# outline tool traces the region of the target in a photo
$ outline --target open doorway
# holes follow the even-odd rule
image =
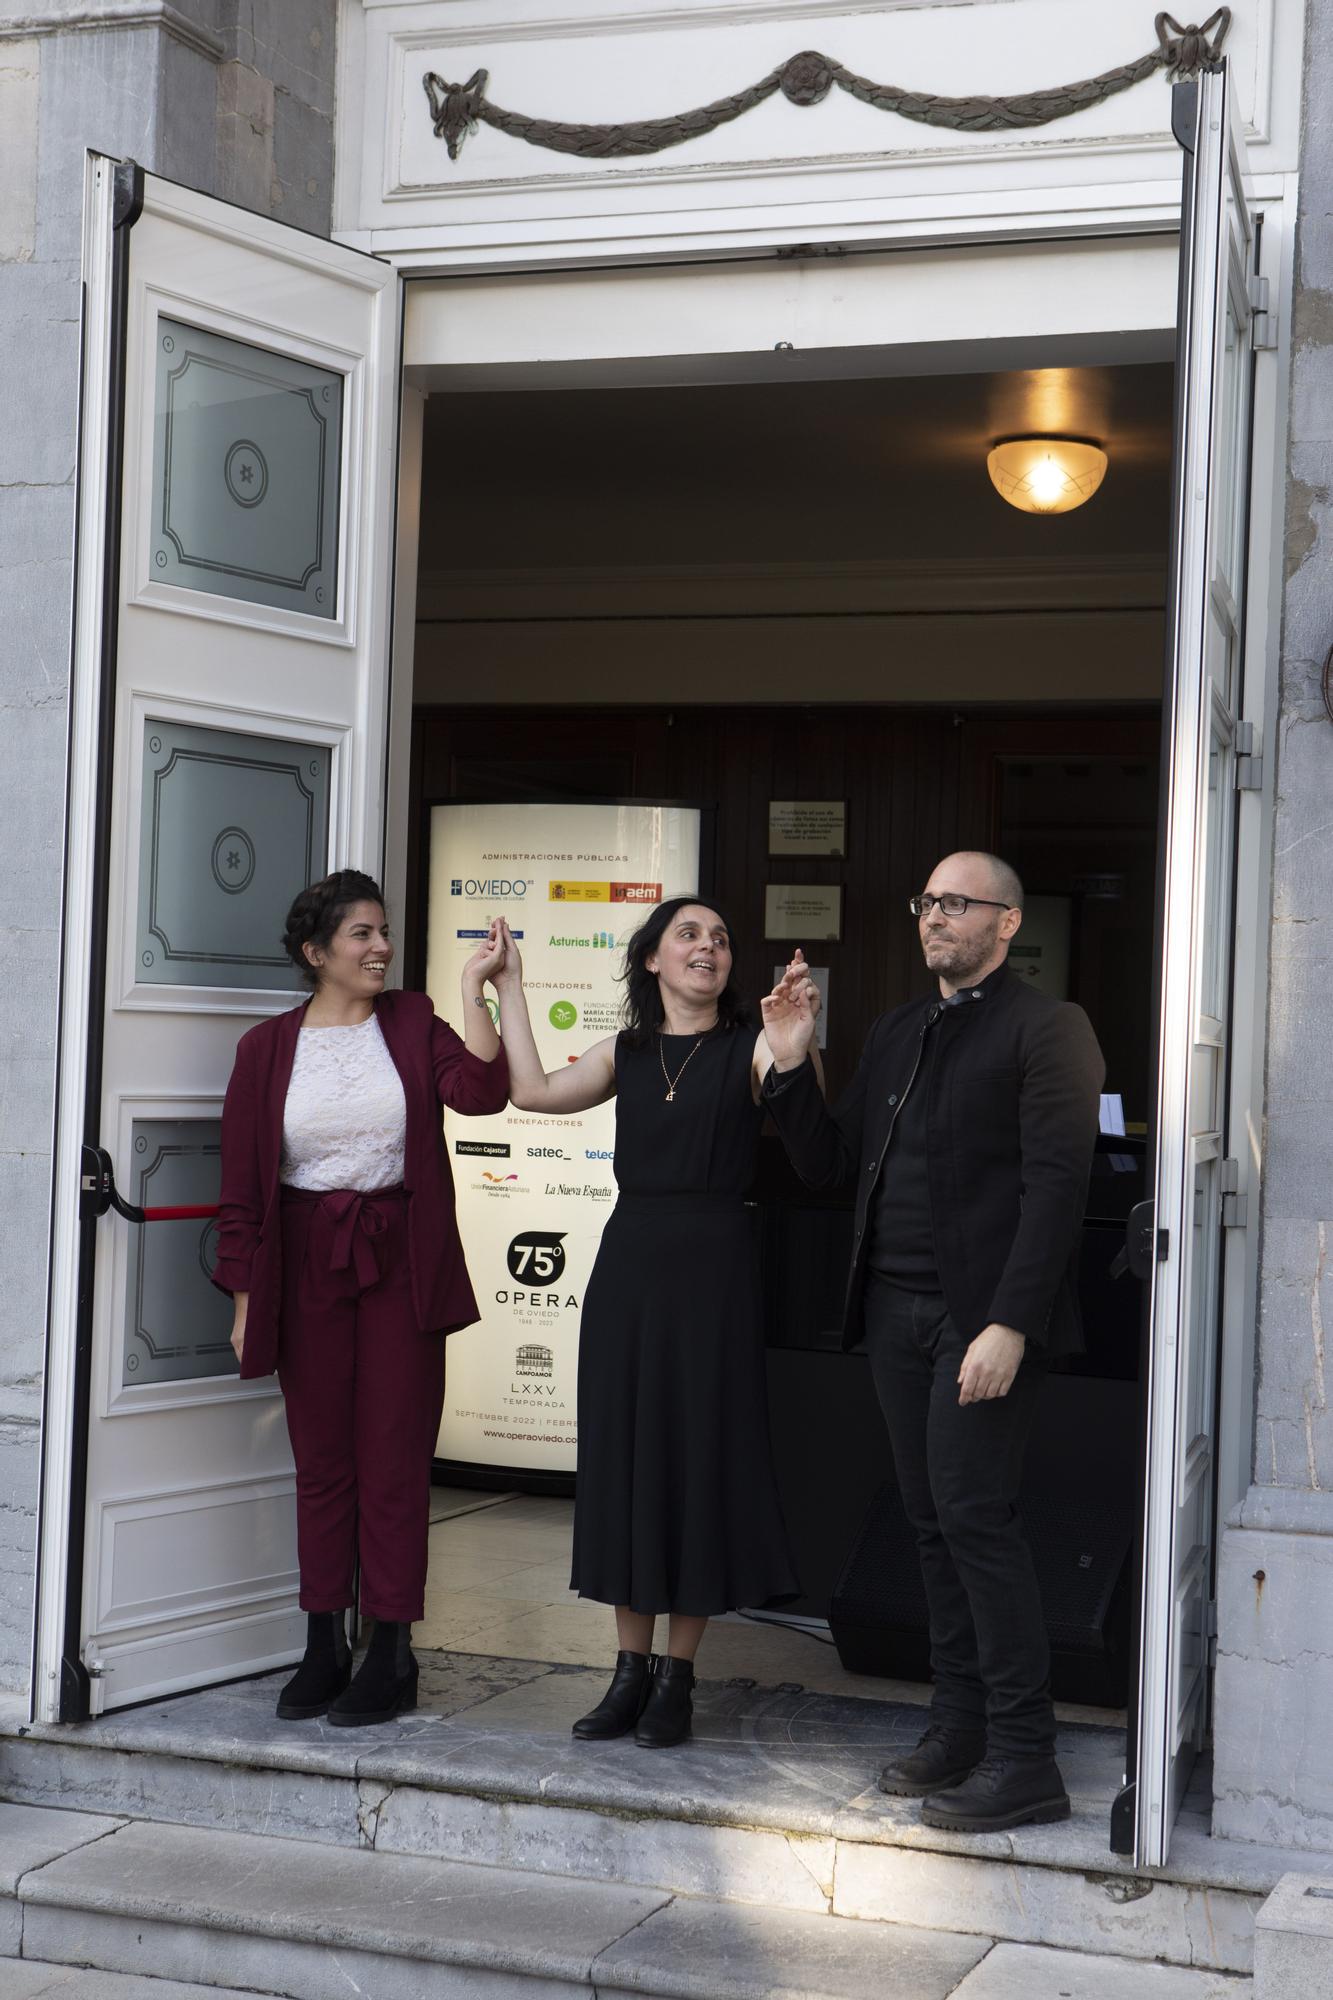
[[[406,977],[425,984],[432,809],[448,801],[681,800],[703,805],[712,818],[702,886],[730,918],[743,981],[756,999],[792,946],[767,934],[765,887],[776,882],[840,890],[841,935],[806,951],[828,974],[826,1066],[831,1096],[846,1085],[874,1016],[930,988],[906,905],[940,855],[960,846],[994,848],[1017,866],[1031,899],[1014,967],[1087,1010],[1106,1053],[1108,1105],[1083,1232],[1081,1288],[1088,1354],[1056,1373],[1029,1460],[1030,1534],[1046,1540],[1057,1692],[1067,1716],[1120,1721],[1126,1698],[1141,1355],[1139,1286],[1122,1271],[1125,1218],[1145,1193],[1145,1135],[1153,1089],[1151,1033],[1164,593],[1170,523],[1171,364],[1126,364],[754,383],[462,390],[435,385],[424,417],[407,906],[416,955]],[[739,1614],[712,1627],[699,1660],[703,1676],[894,1700],[925,1699],[924,1615],[895,1513],[888,1448],[863,1356],[841,1354],[835,1326],[850,1240],[850,1200],[802,1190],[770,1134],[755,1192],[768,1306],[770,1411],[780,1480],[805,1594],[775,1625]],[[425,1646],[601,1667],[615,1651],[611,1613],[567,1594],[569,1502],[535,1466],[440,1465]],[[1036,519],[1004,505],[985,477],[993,439],[1030,430],[1104,439],[1112,468],[1094,501],[1070,514]],[[770,801],[842,801],[846,848],[837,857],[776,859],[769,851]]]

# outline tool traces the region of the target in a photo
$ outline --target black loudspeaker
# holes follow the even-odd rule
[[[1134,1524],[1127,1506],[1030,1485],[1022,1492],[1021,1509],[1039,1580],[1052,1654],[1052,1693],[1057,1700],[1118,1708],[1125,1705],[1128,1681],[1128,1574]],[[850,1672],[907,1680],[929,1679],[929,1654],[926,1603],[915,1541],[895,1484],[885,1483],[878,1488],[857,1532],[829,1605],[829,1625],[843,1666]]]

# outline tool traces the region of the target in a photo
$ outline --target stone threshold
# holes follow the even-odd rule
[[[0,1738],[0,1796],[128,1817],[643,1886],[747,1903],[1247,1973],[1258,1905],[1293,1863],[1290,1853],[1213,1840],[1199,1818],[1179,1826],[1166,1869],[1136,1872],[1107,1848],[1108,1815],[1124,1752],[1120,1732],[1085,1724],[1065,1727],[1059,1752],[1076,1811],[1066,1824],[969,1839],[923,1828],[913,1802],[888,1799],[874,1785],[880,1763],[920,1731],[920,1708],[732,1683],[700,1683],[694,1740],[672,1752],[642,1752],[631,1742],[577,1745],[568,1725],[599,1693],[605,1676],[585,1669],[463,1655],[422,1654],[422,1708],[372,1732],[278,1722],[272,1711],[280,1675],[164,1701],[72,1728],[32,1728]]]

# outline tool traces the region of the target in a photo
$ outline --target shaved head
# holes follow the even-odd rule
[[[925,888],[932,898],[960,896],[968,899],[968,908],[958,917],[946,917],[937,899],[919,920],[919,932],[927,967],[939,977],[942,991],[946,994],[984,978],[1003,963],[1022,919],[1023,886],[1015,870],[1000,857],[986,851],[966,850],[947,855],[934,869]]]
[[[949,856],[940,863],[936,873],[950,869],[956,863],[965,865],[969,876],[977,866],[985,871],[989,882],[988,895],[1010,907],[1022,910],[1024,903],[1023,884],[1015,869],[1001,857],[990,852],[975,850],[963,850]]]

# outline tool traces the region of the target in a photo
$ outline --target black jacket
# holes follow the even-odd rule
[[[827,1109],[811,1064],[766,1078],[765,1098],[793,1164],[808,1185],[827,1189],[857,1178],[854,1248],[845,1301],[843,1346],[852,1348],[863,1336],[863,1298],[872,1206],[898,1107],[908,1088],[927,1090],[927,1156],[934,1249],[946,1305],[959,1332],[969,1341],[991,1323],[1006,1324],[1054,1357],[1082,1349],[1077,1296],[1077,1252],[1097,1129],[1105,1062],[1083,1009],[1042,995],[1002,966],[958,1005],[910,1002],[878,1018],[868,1037],[854,1079],[833,1111]]]

